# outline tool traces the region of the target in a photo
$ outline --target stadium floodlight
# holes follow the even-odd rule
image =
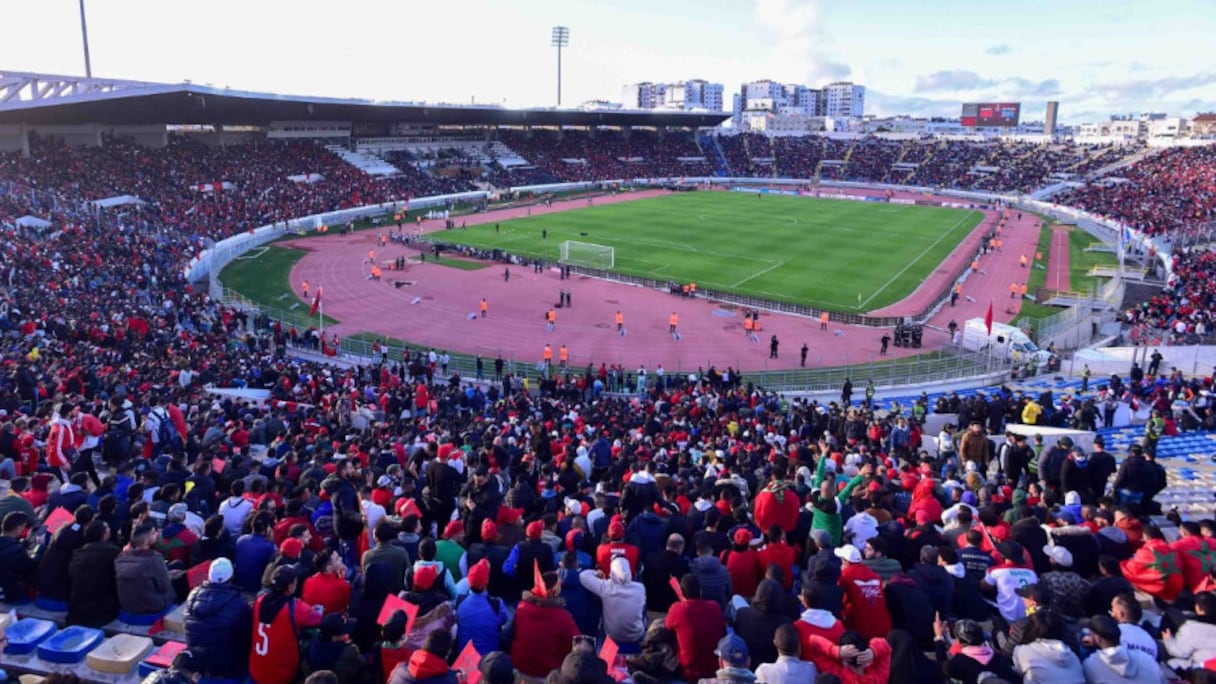
[[[615,264],[614,258],[615,252],[613,247],[605,245],[568,240],[561,243],[559,263],[602,270],[611,270]]]
[[[555,26],[552,30],[552,34],[551,45],[557,49],[557,106],[561,107],[561,86],[562,82],[561,69],[561,61],[562,49],[569,45],[569,28],[565,26]]]

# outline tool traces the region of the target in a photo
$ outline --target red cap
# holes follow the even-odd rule
[[[501,506],[498,511],[497,520],[498,524],[511,524],[519,521],[523,513],[522,509],[518,509]]]
[[[742,546],[746,546],[750,544],[753,538],[752,532],[745,528],[741,528],[736,530],[733,536],[733,540],[736,545]]]
[[[420,566],[414,573],[413,580],[413,587],[415,591],[425,591],[430,589],[434,584],[438,576],[438,571],[434,566],[428,565]]]
[[[442,539],[449,539],[453,537],[464,533],[464,529],[462,521],[458,520],[452,520],[444,529],[442,535]]]
[[[300,539],[292,537],[287,539],[282,542],[279,549],[281,554],[286,558],[295,559],[300,558],[304,547],[303,543]]]
[[[531,540],[540,540],[543,534],[544,528],[544,524],[538,520],[528,524],[525,529],[526,537]]]
[[[497,541],[499,535],[497,526],[494,521],[487,519],[482,522],[481,531],[482,540],[490,542]]]
[[[625,531],[624,525],[619,521],[615,520],[610,523],[608,530],[608,538],[615,541],[623,539]]]
[[[490,566],[487,559],[483,558],[469,569],[467,578],[470,588],[476,590],[483,590],[487,587],[490,576]]]

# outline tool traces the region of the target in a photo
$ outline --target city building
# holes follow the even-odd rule
[[[838,118],[860,118],[864,116],[865,87],[848,82],[843,81],[830,83],[823,88],[824,106],[823,115]]]
[[[623,106],[627,109],[670,109],[687,111],[702,110],[717,112],[723,110],[724,86],[719,83],[712,83],[699,78],[690,80],[670,83],[642,82],[624,86],[622,93]]]

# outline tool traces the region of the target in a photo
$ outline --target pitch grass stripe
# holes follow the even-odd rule
[[[868,303],[872,309],[887,305],[909,296],[958,243],[947,234],[962,235],[977,223],[980,215],[957,209],[798,197],[746,195],[737,192],[675,193],[650,199],[523,218],[502,223],[502,233],[495,234],[492,225],[442,233],[442,239],[489,248],[504,248],[520,256],[557,260],[564,239],[613,246],[618,273],[695,282],[700,286],[780,301],[855,312],[858,292],[865,295],[903,271]]]
[[[967,214],[960,218],[958,222],[930,245],[917,257],[915,261],[911,262],[898,272],[889,280],[862,302],[858,309],[863,309],[873,299],[904,273],[909,268],[920,261],[930,250],[944,239],[952,234],[971,214]]]

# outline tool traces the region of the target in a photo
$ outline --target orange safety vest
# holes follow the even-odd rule
[[[678,324],[678,315],[674,313],[670,315],[670,325],[674,326]]]
[[[820,319],[821,323],[825,324],[829,322],[829,313],[825,311],[821,312]]]
[[[1027,284],[1023,283],[1020,288],[1020,292],[1022,295],[1026,295],[1028,290],[1027,289]]]
[[[547,314],[547,318],[550,323],[553,323],[555,320],[555,311],[551,309],[552,310],[549,310]]]
[[[1011,293],[1016,293],[1018,288],[1018,287],[1017,283],[1011,283],[1010,289]]]
[[[563,345],[559,350],[559,360],[563,363],[567,361],[569,357],[567,348]]]
[[[546,345],[543,352],[543,359],[546,361],[550,361],[552,358],[552,350],[550,346]]]
[[[623,316],[622,314],[619,310],[615,315],[615,321],[617,325],[621,325],[623,322]]]
[[[962,293],[962,288],[961,283],[957,284],[956,283],[955,290],[954,288],[955,293],[961,295]]]
[[[480,303],[480,311],[484,312],[486,311],[488,307],[486,299],[482,299]]]
[[[753,327],[753,319],[749,316],[745,316],[744,325],[745,331],[750,332]]]

